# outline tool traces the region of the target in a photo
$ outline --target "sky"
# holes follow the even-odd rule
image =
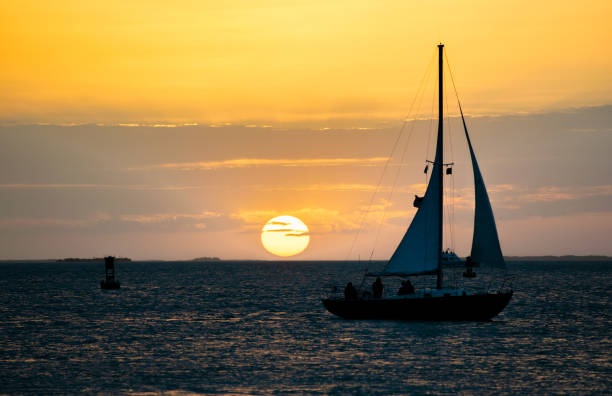
[[[74,1],[41,2],[23,1],[0,4],[0,219],[0,259],[119,255],[140,259],[187,259],[209,255],[229,259],[274,259],[260,244],[260,230],[274,216],[291,215],[300,218],[310,228],[310,246],[295,259],[389,258],[411,220],[413,195],[424,192],[424,160],[433,158],[435,45],[443,40],[496,217],[503,251],[505,255],[612,254],[612,161],[608,153],[612,145],[612,56],[607,48],[612,36],[607,25],[612,13],[611,2],[508,1],[499,4],[482,1],[380,2],[353,1],[107,2],[102,4]],[[471,170],[447,71],[447,155],[455,164],[447,214],[454,219],[452,231],[445,234],[445,245],[468,255],[473,217]]]

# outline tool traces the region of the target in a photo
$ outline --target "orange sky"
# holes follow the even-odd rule
[[[109,123],[155,121],[190,122],[296,121],[341,118],[402,118],[439,39],[445,42],[455,73],[461,77],[459,88],[472,113],[482,114],[518,112],[610,103],[612,89],[609,21],[612,14],[610,1],[517,1],[492,3],[488,1],[439,1],[417,2],[395,1],[256,1],[211,2],[205,1],[119,1],[91,2],[58,0],[51,2],[30,1],[4,2],[1,6],[0,120],[7,122],[104,122]]]
[[[423,167],[434,151],[427,143],[432,124],[427,120],[416,121],[414,135],[403,137],[376,196],[372,197],[404,116],[432,116],[433,80],[411,115],[408,111],[439,40],[444,42],[468,119],[468,123],[499,227],[504,254],[612,254],[608,236],[612,234],[612,183],[609,179],[612,113],[611,1],[517,1],[493,3],[489,1],[231,1],[93,1],[3,2],[0,9],[0,243],[4,258],[122,255],[137,258],[185,259],[215,255],[225,258],[269,259],[260,242],[260,230],[272,216],[291,215],[301,218],[311,231],[310,245],[297,259],[341,259],[361,257],[388,258],[414,215],[411,199],[424,191]],[[455,162],[455,246],[459,254],[468,254],[473,217],[471,171],[460,125],[454,118],[446,156]],[[451,114],[456,110],[449,82],[447,89]],[[370,215],[360,220],[371,201]],[[351,250],[358,229],[363,230]]]
[[[140,259],[185,259],[215,255],[227,259],[274,259],[262,246],[259,233],[266,222],[279,215],[293,215],[304,221],[310,230],[309,248],[292,259],[329,259],[366,258],[388,259],[414,216],[413,195],[423,193],[428,131],[432,123],[426,120],[414,123],[414,134],[403,136],[382,180],[381,174],[399,130],[398,122],[377,128],[356,129],[331,127],[327,129],[226,126],[132,127],[87,125],[73,126],[0,126],[0,250],[3,258],[49,258],[113,254]],[[584,254],[612,254],[612,183],[610,179],[612,136],[612,105],[540,114],[468,118],[471,136],[491,198],[505,255]],[[445,233],[444,247],[454,247],[459,255],[469,254],[473,217],[472,175],[465,141],[457,119],[452,119],[446,159],[454,162],[454,238]],[[434,148],[429,144],[429,159]]]

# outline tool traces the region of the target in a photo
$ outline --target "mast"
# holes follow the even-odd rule
[[[436,288],[441,290],[443,274],[442,273],[441,262],[443,231],[443,147],[443,51],[444,45],[440,43],[438,46],[439,52],[439,83],[439,117],[437,141],[436,156],[436,163],[433,165],[439,167],[438,178],[437,182],[440,187],[440,192],[438,202],[439,219],[438,226],[438,248],[437,252],[438,258],[438,262]]]
[[[419,275],[437,275],[436,287],[441,290],[443,281],[442,264],[443,222],[443,170],[444,166],[443,147],[443,100],[444,96],[443,85],[443,50],[444,44],[438,44],[439,56],[439,119],[437,141],[434,161],[426,161],[434,166],[424,197],[419,197],[416,213],[413,218],[411,223],[395,251],[386,266],[382,275],[398,275],[402,276]]]

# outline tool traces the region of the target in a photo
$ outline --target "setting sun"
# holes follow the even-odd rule
[[[306,249],[310,240],[308,227],[298,218],[291,216],[278,216],[268,221],[262,229],[261,236],[262,245],[268,252],[277,256],[286,257],[297,255]]]

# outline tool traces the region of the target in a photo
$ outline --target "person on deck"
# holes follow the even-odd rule
[[[398,293],[399,296],[404,295],[410,294],[414,294],[415,290],[413,286],[410,281],[411,280],[405,280],[407,281],[402,281],[402,285],[399,290]]]
[[[352,282],[348,282],[344,290],[344,296],[346,300],[355,299],[357,299],[357,292],[355,288],[352,284]]]
[[[383,293],[383,289],[384,287],[380,278],[381,277],[377,277],[376,281],[374,282],[372,286],[373,296],[375,298],[381,298]]]

